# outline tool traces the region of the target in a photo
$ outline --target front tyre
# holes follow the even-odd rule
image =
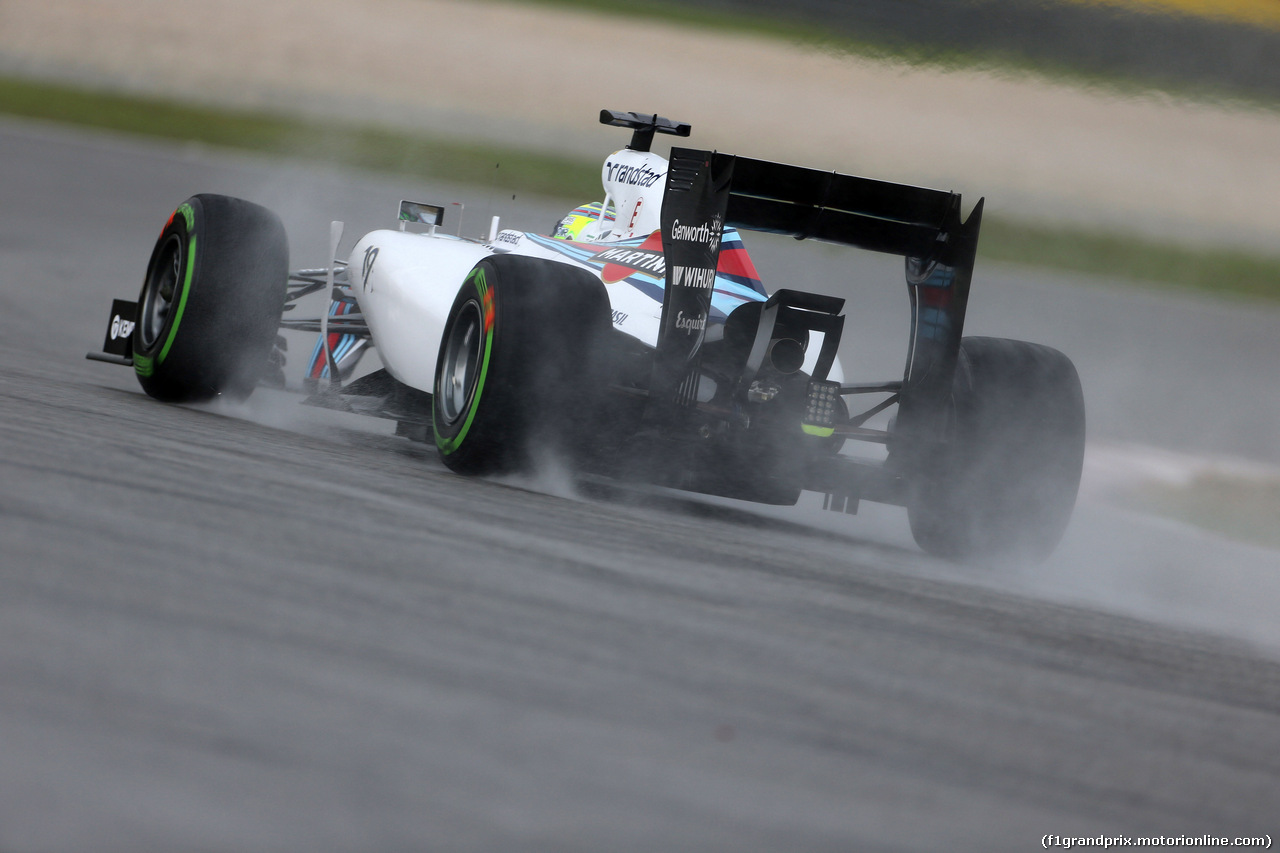
[[[1062,537],[1074,507],[1081,475],[1085,440],[1084,400],[1077,372],[1068,357],[1046,346],[1004,339],[971,337],[962,339],[953,388],[953,416],[946,451],[919,475],[908,513],[914,539],[926,552],[950,558],[1019,557],[1038,560],[1048,556]]]
[[[274,213],[253,203],[221,195],[203,194],[190,197],[171,215],[155,245],[139,299],[133,343],[134,367],[140,383],[147,395],[169,402],[196,402],[222,394],[238,399],[248,397],[267,367],[285,299],[288,277],[288,247],[284,226]]]
[[[441,340],[433,391],[433,423],[439,455],[451,470],[469,474],[511,473],[530,469],[545,454],[572,462],[582,460],[594,444],[598,407],[604,382],[606,339],[612,328],[608,295],[600,281],[588,272],[553,261],[513,255],[496,255],[484,259],[468,274],[453,304]]]

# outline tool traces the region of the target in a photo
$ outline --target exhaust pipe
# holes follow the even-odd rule
[[[789,338],[780,338],[771,342],[767,351],[769,362],[778,373],[785,375],[797,372],[803,366],[805,355],[804,347],[799,341]]]

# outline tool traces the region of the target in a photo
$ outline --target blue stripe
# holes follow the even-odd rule
[[[709,317],[710,322],[724,322],[725,317],[741,304],[748,301],[764,301],[767,297],[757,289],[759,281],[747,277],[717,273],[712,298],[712,310]],[[566,241],[527,232],[526,237],[536,244],[569,258],[600,270],[606,264],[591,259],[598,253],[613,248],[637,248],[648,238],[636,238],[614,242],[594,244],[588,249]],[[654,301],[661,303],[664,297],[665,280],[651,275],[638,273],[623,280]],[[729,228],[725,232],[722,247],[731,249],[743,247],[736,229]]]
[[[539,245],[571,258],[584,262],[602,249],[584,250],[569,242],[526,232],[527,238]]]

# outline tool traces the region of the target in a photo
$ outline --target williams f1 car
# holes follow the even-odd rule
[[[89,357],[130,365],[148,396],[173,403],[246,396],[261,382],[283,383],[284,329],[317,335],[306,378],[311,403],[392,419],[400,435],[434,443],[447,468],[466,475],[518,472],[553,454],[582,472],[771,504],[794,504],[803,489],[823,493],[827,508],[854,513],[862,499],[906,506],[914,538],[925,551],[954,558],[1007,554],[1046,555],[1060,540],[1076,501],[1084,448],[1084,405],[1077,371],[1063,353],[1014,340],[962,336],[984,204],[962,217],[960,195],[697,149],[673,147],[667,159],[650,149],[657,133],[687,138],[690,126],[655,115],[602,111],[601,122],[631,131],[630,143],[603,163],[604,200],[572,210],[550,235],[491,227],[480,240],[442,232],[445,206],[403,201],[396,227],[360,237],[347,259],[290,272],[286,234],[278,216],[249,201],[209,194],[191,196],[171,214],[155,244],[138,300],[115,302],[103,351]],[[903,256],[910,315],[908,356],[902,378],[852,381],[837,356],[844,320],[842,298],[786,289],[766,290],[742,240],[753,229]],[[313,317],[294,316],[303,296],[327,294],[327,308]],[[373,350],[382,366],[355,379],[354,365]],[[329,256],[338,252],[342,223],[333,223]]]

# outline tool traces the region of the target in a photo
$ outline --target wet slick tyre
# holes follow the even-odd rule
[[[253,203],[221,195],[203,194],[190,197],[173,212],[155,245],[140,295],[133,341],[134,365],[139,382],[148,395],[167,402],[196,402],[223,394],[239,400],[249,395],[267,366],[284,303],[288,279],[288,247],[284,226],[274,213]]]
[[[1073,511],[1081,475],[1085,438],[1084,404],[1078,374],[1067,356],[1046,346],[1004,339],[973,337],[962,339],[953,390],[953,414],[947,451],[925,472],[907,509],[914,540],[928,553],[953,559],[998,558],[1042,560],[1058,545]]]
[[[591,427],[603,384],[601,349],[612,327],[608,294],[591,273],[548,260],[510,255],[495,255],[482,260],[467,276],[453,304],[442,337],[433,389],[433,421],[439,456],[452,471],[469,474],[511,473],[530,470],[545,453],[571,463],[580,460],[592,443]]]

